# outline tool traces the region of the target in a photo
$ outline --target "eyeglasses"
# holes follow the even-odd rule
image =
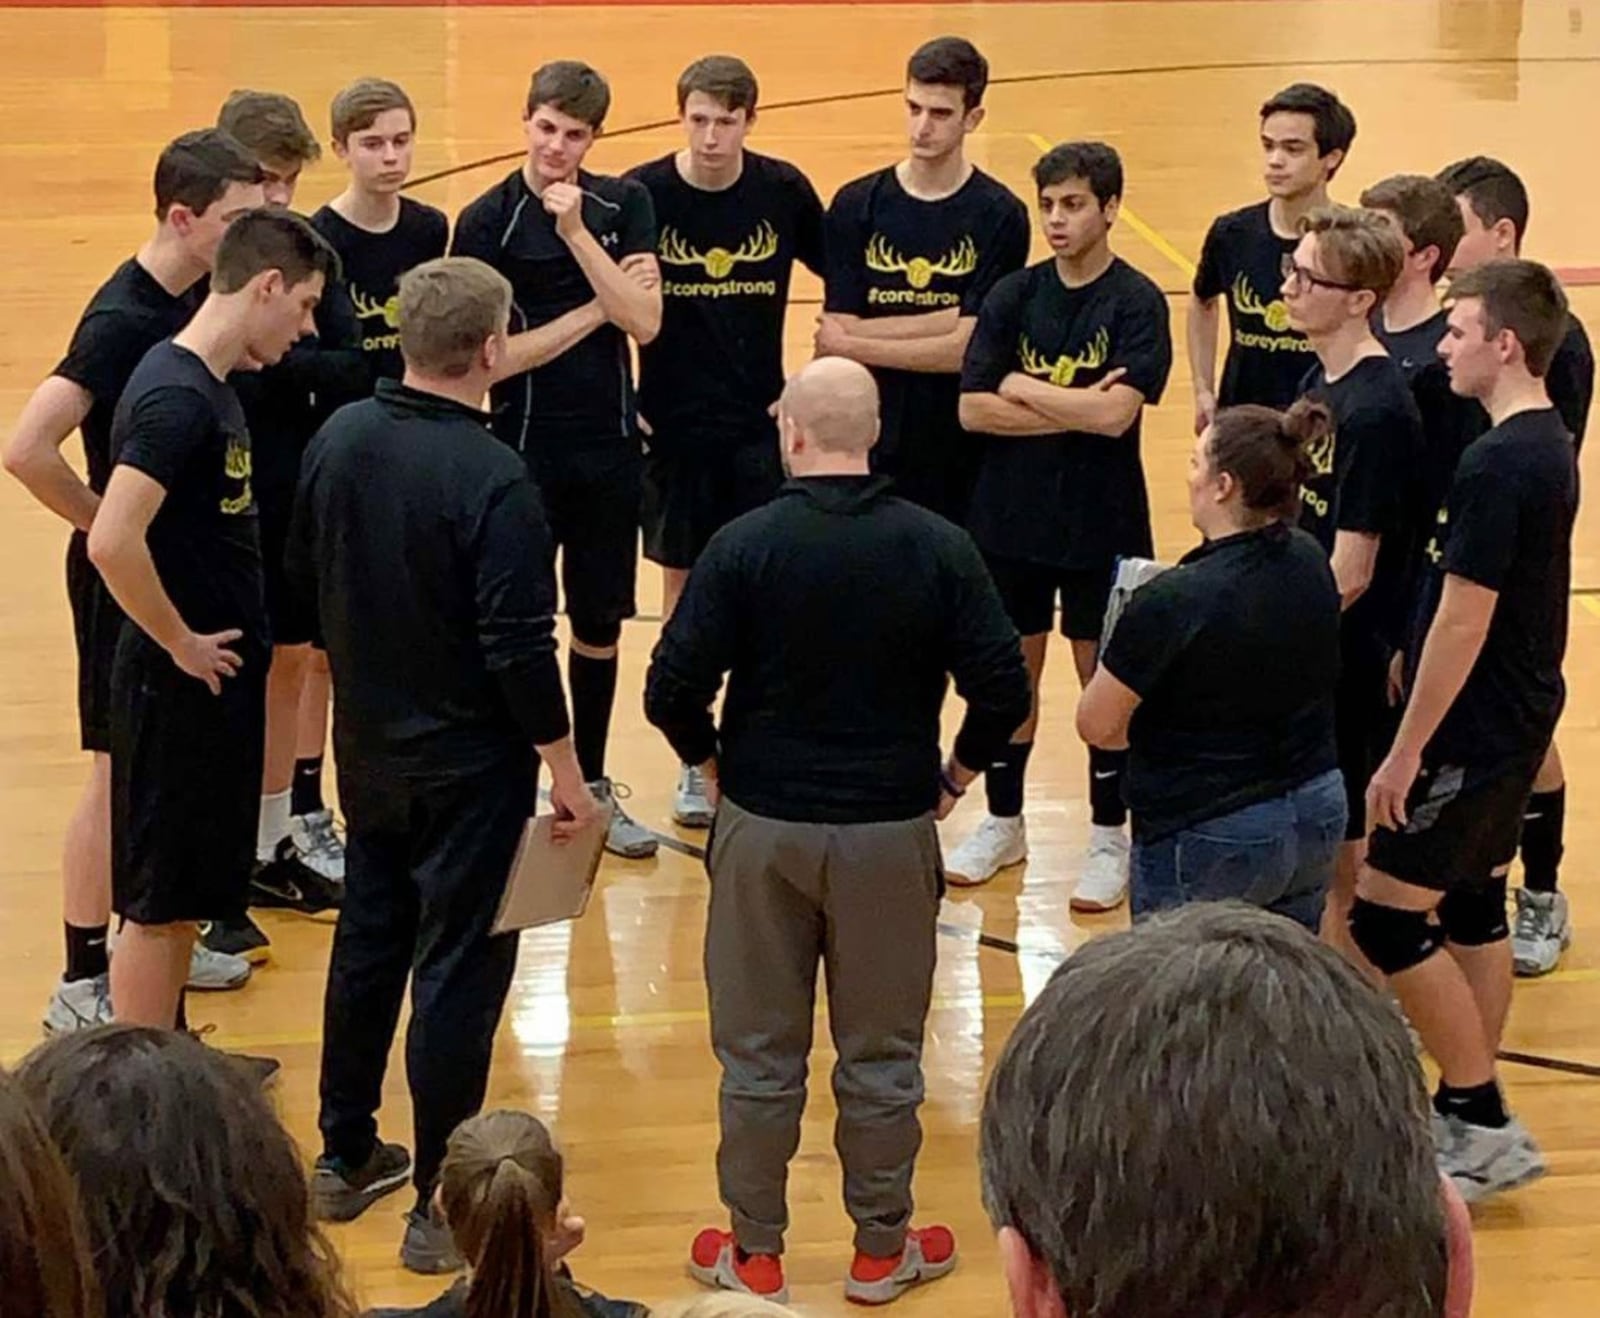
[[[1292,255],[1286,254],[1281,258],[1280,269],[1284,281],[1297,293],[1304,292],[1307,287],[1318,287],[1348,292],[1363,291],[1362,285],[1330,280],[1295,262]]]

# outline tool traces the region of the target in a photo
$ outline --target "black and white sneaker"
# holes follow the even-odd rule
[[[269,959],[271,944],[267,936],[246,913],[235,918],[202,922],[199,927],[200,939],[204,946],[214,952],[242,958],[253,965],[260,965]]]
[[[255,865],[250,884],[250,906],[258,908],[291,910],[304,914],[315,914],[338,909],[343,900],[344,886],[342,881],[326,877],[304,862],[291,837],[279,842],[274,860]]]
[[[358,1167],[351,1167],[340,1159],[324,1155],[317,1160],[311,1183],[313,1209],[318,1220],[345,1222],[353,1220],[379,1199],[399,1189],[407,1183],[411,1175],[412,1159],[403,1145],[376,1143],[366,1162]]]

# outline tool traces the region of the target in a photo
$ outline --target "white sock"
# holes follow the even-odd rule
[[[292,790],[285,790],[278,793],[262,795],[259,814],[257,856],[258,861],[267,862],[275,858],[278,845],[290,832]]]
[[[1090,844],[1093,849],[1116,849],[1127,851],[1130,845],[1123,827],[1091,824]]]

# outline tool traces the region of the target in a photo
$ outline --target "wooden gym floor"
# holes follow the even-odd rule
[[[453,213],[511,166],[471,164],[519,148],[518,113],[530,68],[551,57],[583,56],[613,79],[615,111],[590,166],[615,171],[674,146],[672,83],[689,59],[719,49],[744,55],[762,79],[764,109],[752,146],[800,162],[824,195],[903,150],[899,92],[905,55],[924,38],[958,31],[985,49],[996,77],[975,158],[1026,196],[1027,169],[1046,142],[1102,136],[1123,151],[1129,180],[1117,248],[1177,296],[1211,216],[1259,196],[1255,110],[1266,94],[1297,78],[1327,82],[1355,108],[1361,131],[1336,193],[1348,201],[1375,178],[1481,152],[1504,157],[1525,175],[1535,204],[1528,253],[1567,271],[1575,304],[1600,338],[1595,183],[1572,149],[1599,136],[1600,4],[1589,0],[1150,0],[1110,3],[569,7],[176,3],[170,8],[104,7],[92,0],[45,8],[29,1],[0,11],[7,61],[0,97],[8,128],[0,147],[9,198],[0,226],[12,273],[0,330],[0,423],[8,429],[27,393],[56,361],[88,293],[148,232],[150,168],[162,143],[209,121],[227,91],[244,85],[293,93],[321,132],[332,92],[368,72],[402,81],[421,109],[417,176],[456,171],[416,193]],[[696,1228],[721,1221],[713,1173],[716,1071],[707,1043],[699,954],[705,883],[697,861],[666,849],[651,863],[607,861],[596,900],[578,925],[527,936],[497,1055],[491,1102],[526,1106],[551,1122],[568,1150],[572,1197],[591,1225],[577,1274],[609,1293],[653,1301],[688,1292],[683,1256]],[[1004,1314],[1005,1301],[977,1192],[974,1133],[985,1076],[1021,1008],[1065,952],[1124,918],[1076,919],[1066,908],[1085,819],[1083,753],[1071,731],[1071,666],[1056,652],[1030,788],[1032,863],[948,904],[928,1050],[918,1219],[948,1221],[959,1232],[965,1261],[953,1278],[902,1303],[908,1313]],[[0,488],[0,943],[0,1062],[13,1063],[32,1043],[60,961],[58,843],[86,766],[76,748],[70,632],[62,585],[63,527],[7,480]],[[1479,1213],[1480,1314],[1572,1318],[1600,1310],[1600,1078],[1512,1064],[1503,1072],[1513,1100],[1550,1155],[1551,1176]],[[1600,510],[1591,498],[1580,520],[1564,749],[1573,786],[1566,871],[1578,940],[1558,974],[1518,988],[1507,1046],[1530,1053],[1600,1064],[1600,888],[1589,868],[1600,849],[1600,732]],[[281,1112],[313,1156],[320,1005],[330,930],[314,920],[266,917],[277,956],[246,990],[195,1004],[218,1044],[282,1057]],[[802,1312],[840,1315],[849,1237],[831,1145],[826,1049],[818,1049],[813,1104],[791,1182],[790,1281]],[[673,757],[639,715],[638,691],[657,624],[644,615],[627,628],[612,772],[634,788],[633,813],[666,832]],[[1148,426],[1146,459],[1163,553],[1188,547],[1182,476],[1189,438],[1189,387],[1182,365]],[[365,1302],[422,1301],[441,1288],[398,1269],[399,1196],[336,1235]],[[818,287],[802,275],[789,331],[793,362],[805,359]],[[308,212],[341,186],[332,158],[306,173],[299,201]],[[389,1084],[385,1134],[410,1139],[399,1063]],[[649,567],[641,575],[641,606],[653,614],[660,585]],[[979,808],[975,800],[949,826],[959,837]]]

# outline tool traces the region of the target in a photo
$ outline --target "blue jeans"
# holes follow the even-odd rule
[[[1152,843],[1134,842],[1131,859],[1131,911],[1134,919],[1198,901],[1241,900],[1289,917],[1316,933],[1320,923],[1326,891],[1333,878],[1337,851],[1344,834],[1348,808],[1340,771],[1331,770],[1285,795],[1202,822]]]

